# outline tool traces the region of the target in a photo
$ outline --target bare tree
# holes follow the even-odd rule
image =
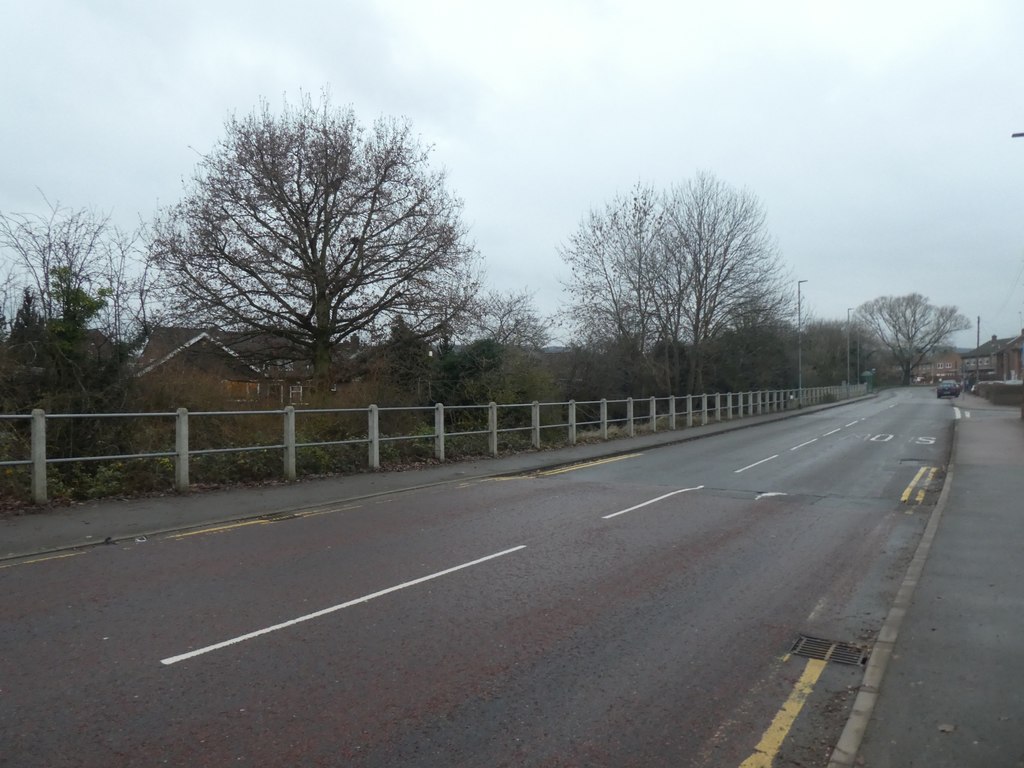
[[[513,346],[531,349],[541,349],[549,342],[552,323],[551,319],[540,316],[533,302],[533,294],[525,290],[504,292],[492,290],[480,297],[469,325],[468,334],[471,339],[491,338],[504,346]]]
[[[320,381],[330,376],[333,349],[341,342],[361,332],[384,335],[398,317],[413,332],[423,337],[450,332],[477,289],[476,254],[460,219],[461,202],[447,190],[444,172],[429,168],[429,151],[420,145],[407,121],[381,118],[368,131],[359,125],[351,108],[333,108],[325,92],[317,105],[306,95],[295,108],[287,104],[279,117],[264,103],[248,117],[228,119],[225,138],[199,163],[184,201],[167,211],[155,224],[151,258],[161,272],[171,305],[178,311],[216,327],[276,337],[310,365]]]
[[[909,385],[913,369],[939,347],[948,344],[953,333],[970,328],[970,320],[954,306],[937,306],[930,304],[927,298],[920,294],[914,293],[903,296],[887,296],[877,298],[860,306],[857,311],[857,318],[866,328],[876,342],[888,351],[894,364],[900,368],[903,386]]]
[[[775,322],[787,304],[782,287],[783,273],[780,258],[767,230],[764,210],[758,199],[747,190],[737,191],[705,172],[683,186],[673,189],[666,198],[665,259],[669,266],[661,271],[670,278],[665,287],[668,292],[664,317],[672,322],[672,332],[679,333],[680,317],[668,311],[679,311],[688,328],[691,356],[689,391],[703,391],[705,362],[704,356],[706,344],[724,330],[741,322]]]
[[[657,324],[652,281],[657,278],[661,240],[662,215],[659,197],[652,188],[637,185],[629,196],[617,196],[601,210],[592,210],[560,253],[563,260],[571,269],[571,277],[563,284],[570,297],[570,305],[564,315],[578,337],[590,345],[609,345],[620,350],[624,358],[621,362],[628,382],[634,380],[637,369],[647,366],[647,354],[657,336]]]
[[[144,261],[140,252],[138,232],[126,232],[111,223],[110,216],[87,209],[72,209],[47,201],[47,214],[0,213],[0,248],[10,254],[9,270],[3,281],[8,289],[7,304],[14,297],[20,298],[27,288],[35,298],[38,311],[45,322],[74,320],[69,302],[76,296],[97,298],[99,306],[90,320],[90,327],[101,330],[112,344],[124,344],[135,340],[141,332],[144,322],[149,283]]]

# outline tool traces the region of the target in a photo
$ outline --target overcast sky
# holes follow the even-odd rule
[[[1024,129],[1024,3],[1019,0],[867,0],[788,2],[551,0],[514,2],[413,0],[294,2],[37,0],[5,3],[0,11],[0,146],[4,147],[0,211],[44,212],[42,195],[71,208],[96,207],[127,227],[178,200],[199,156],[221,139],[229,113],[249,113],[263,97],[274,107],[329,88],[334,104],[351,104],[364,124],[382,114],[409,117],[459,197],[491,284],[504,290],[529,288],[545,314],[560,307],[566,270],[557,253],[588,211],[640,182],[662,190],[705,171],[760,198],[794,287],[801,278],[804,313],[819,319],[846,319],[847,309],[879,296],[920,292],[936,304],[956,304],[973,324],[957,341],[973,347],[978,315],[982,339],[1015,335],[1024,323],[1024,142],[1010,135]]]

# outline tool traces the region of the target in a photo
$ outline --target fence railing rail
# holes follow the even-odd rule
[[[174,489],[181,493],[189,491],[190,458],[212,454],[280,450],[284,480],[297,480],[296,457],[298,450],[327,446],[364,445],[366,450],[366,467],[375,470],[381,467],[380,445],[404,441],[425,441],[432,444],[435,460],[446,461],[446,439],[486,435],[489,455],[498,456],[501,435],[529,432],[531,448],[540,449],[543,435],[561,432],[566,444],[575,445],[582,433],[608,440],[610,427],[621,427],[630,438],[639,430],[679,429],[854,397],[866,394],[866,385],[842,385],[829,387],[726,393],[580,401],[448,406],[438,403],[432,406],[296,409],[290,405],[282,409],[235,411],[189,411],[182,407],[173,412],[50,414],[38,409],[29,414],[0,414],[0,421],[31,421],[29,456],[0,459],[0,467],[29,467],[32,501],[38,504],[47,502],[47,466],[60,463],[108,461],[131,459],[172,459],[174,464]],[[86,456],[47,456],[47,424],[48,420],[118,418],[173,420],[174,428],[165,450]],[[256,417],[280,418],[281,441],[254,445],[195,447],[190,440],[190,426],[196,420],[214,417]],[[297,440],[296,420],[299,416],[361,414],[366,426],[365,436],[323,440]],[[381,429],[381,417],[405,413],[423,417],[432,430],[414,434],[384,434]],[[557,417],[544,419],[544,413]]]

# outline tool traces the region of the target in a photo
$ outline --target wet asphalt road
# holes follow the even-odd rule
[[[947,456],[954,408],[928,391],[904,390],[879,399],[562,471],[436,487],[273,522],[260,521],[88,550],[76,556],[0,568],[0,766],[334,766],[731,766],[772,764],[762,737],[808,667],[808,660],[787,654],[799,633],[871,645],[937,496]],[[800,716],[779,742],[776,765],[825,765],[862,674],[861,668],[829,663],[812,685]]]

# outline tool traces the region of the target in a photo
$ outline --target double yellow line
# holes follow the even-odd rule
[[[771,768],[784,742],[826,665],[826,661],[809,659],[804,670],[786,701],[775,716],[751,755],[741,763],[740,768]]]
[[[901,495],[901,503],[907,504],[914,503],[920,505],[924,500],[927,489],[933,481],[938,468],[936,467],[921,467],[918,471],[914,478]],[[913,497],[914,501],[910,501]]]
[[[639,453],[633,453],[594,460],[548,470],[538,471],[533,475],[539,477],[545,477],[583,469],[637,457],[643,455]]]

